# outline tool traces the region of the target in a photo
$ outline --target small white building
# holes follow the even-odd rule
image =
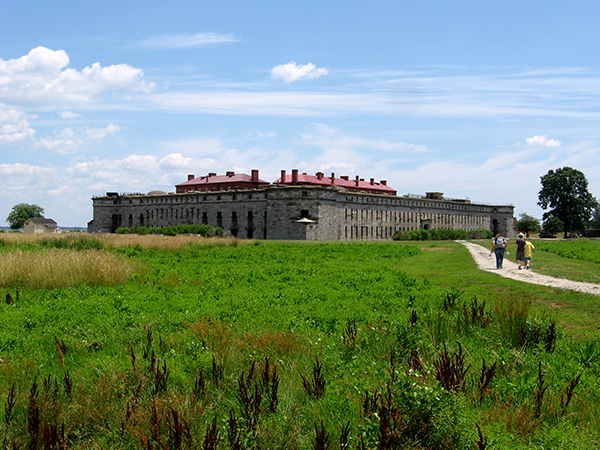
[[[57,224],[53,219],[41,218],[32,218],[28,219],[24,225],[24,233],[31,234],[42,234],[46,233],[51,234],[56,234],[60,233],[60,229]]]

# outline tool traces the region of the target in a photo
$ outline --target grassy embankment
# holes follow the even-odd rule
[[[124,236],[107,236],[102,244],[54,245],[3,240],[0,256],[3,267],[20,251],[19,260],[51,253],[105,254],[128,280],[77,281],[40,288],[25,281],[37,264],[20,269],[21,277],[0,280],[14,302],[0,305],[0,398],[4,398],[3,447],[53,448],[63,443],[70,448],[328,448],[325,441],[338,448],[590,448],[599,445],[600,429],[596,419],[600,400],[598,297],[519,283],[477,270],[466,249],[455,242],[384,243],[303,243],[251,242]],[[561,258],[564,265],[574,260],[537,252],[534,258],[536,270],[557,270],[553,258]],[[597,263],[583,261],[575,263],[582,273],[597,271]],[[67,259],[53,263],[66,273]],[[80,272],[95,272],[92,266]]]

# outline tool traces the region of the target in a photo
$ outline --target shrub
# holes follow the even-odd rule
[[[210,237],[214,236],[223,237],[224,233],[223,229],[219,227],[213,227],[209,225],[188,224],[186,225],[181,225],[161,227],[146,227],[138,226],[131,228],[120,227],[115,230],[115,234],[134,234],[138,235],[159,234],[166,236],[173,236],[185,234],[196,235],[204,237]]]
[[[377,426],[364,431],[365,445],[358,448],[409,448],[450,449],[467,448],[466,435],[464,424],[464,407],[454,394],[438,388],[433,388],[412,377],[402,377],[395,383],[387,385],[387,393],[377,396],[375,402],[376,410],[374,416]]]
[[[131,230],[132,234],[145,235],[146,235],[150,234],[152,228],[140,226],[136,226]]]
[[[476,239],[490,239],[494,234],[488,230],[475,230],[471,231],[448,229],[437,229],[423,230],[425,229],[404,231],[398,230],[393,234],[392,239],[395,240],[411,240],[415,241],[436,240],[453,240]]]
[[[467,234],[467,239],[491,239],[493,236],[493,232],[489,230],[477,230],[473,231],[469,231]]]

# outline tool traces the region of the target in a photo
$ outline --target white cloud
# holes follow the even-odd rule
[[[119,125],[111,124],[104,128],[92,128],[84,127],[83,131],[77,132],[69,127],[58,132],[51,137],[47,137],[40,139],[36,142],[36,146],[49,150],[59,154],[71,154],[76,152],[90,142],[100,141],[109,136],[115,135],[120,129]]]
[[[15,124],[5,124],[0,127],[0,145],[5,144],[11,144],[33,138],[35,131],[31,128],[26,120],[22,120]]]
[[[4,109],[0,107],[0,145],[11,144],[24,141],[29,139],[33,139],[35,132],[26,119],[26,114],[15,109]]]
[[[4,85],[14,76],[22,76],[29,75],[34,77],[38,76],[55,77],[59,75],[62,68],[68,65],[69,59],[67,53],[63,50],[54,51],[41,46],[31,50],[28,54],[17,59],[5,60],[0,59],[0,75],[2,75],[1,83]]]
[[[548,139],[547,135],[537,135],[530,138],[526,138],[526,146],[532,148],[538,149],[543,148],[547,148],[552,149],[557,148],[561,146],[561,142],[557,140],[553,139]]]
[[[324,86],[318,90],[270,91],[255,83],[212,83],[205,78],[200,89],[185,91],[171,90],[142,98],[153,103],[158,110],[185,113],[248,115],[311,116],[315,117],[332,116],[341,117],[379,114],[389,116],[407,116],[413,118],[465,118],[513,120],[517,118],[537,117],[543,119],[560,118],[562,123],[566,120],[597,120],[600,116],[596,108],[597,100],[600,96],[600,77],[595,73],[582,72],[572,73],[559,70],[549,70],[545,73],[524,73],[518,70],[497,72],[492,68],[479,68],[466,72],[464,68],[435,67],[430,69],[407,72],[379,72],[339,71],[334,90]],[[273,69],[272,76],[277,78],[273,71],[279,73],[280,79],[294,81],[304,66],[292,62]]]
[[[52,168],[36,166],[29,164],[18,163],[16,164],[0,164],[0,174],[4,178],[3,181],[9,183],[8,179],[11,177],[17,177],[17,179],[23,179],[20,177],[33,177],[35,178],[30,180],[34,181],[40,177],[49,176],[51,177],[57,175],[57,169]]]
[[[348,135],[344,134],[338,129],[329,127],[322,124],[313,124],[311,128],[314,133],[306,133],[302,135],[303,142],[311,145],[315,145],[325,150],[331,150],[335,149],[342,150],[362,150],[371,151],[373,150],[386,152],[415,154],[431,152],[425,145],[417,145],[404,142],[392,142],[382,139],[367,139],[354,135]]]
[[[68,120],[70,120],[75,119],[79,117],[79,114],[74,113],[70,111],[64,111],[59,114],[61,118]]]
[[[223,34],[211,32],[206,32],[202,33],[161,35],[146,39],[133,44],[133,47],[162,50],[166,49],[193,48],[209,45],[230,42],[238,42],[238,39],[232,34]]]
[[[212,114],[221,115],[265,115],[306,117],[329,116],[337,116],[357,113],[362,115],[377,114],[393,114],[396,107],[390,103],[388,99],[376,94],[361,94],[302,92],[256,92],[234,91],[214,91],[210,92],[172,92],[148,95],[144,97],[145,101],[152,102],[157,109],[175,112]]]
[[[88,103],[99,100],[95,97],[103,92],[125,89],[149,91],[154,85],[145,83],[142,79],[143,71],[126,64],[121,64],[102,67],[98,62],[79,71],[67,67],[70,59],[64,50],[55,51],[44,47],[37,47],[19,59],[5,60],[0,59],[0,102],[9,105],[16,105],[33,107],[51,104],[75,104]]]
[[[188,169],[193,166],[194,162],[194,158],[189,157],[185,157],[179,153],[174,153],[167,156],[161,159],[159,163],[159,167],[164,170],[171,170],[175,169],[177,170]]]
[[[215,137],[210,138],[204,137],[192,139],[184,139],[172,141],[167,141],[160,144],[163,152],[182,154],[187,154],[195,156],[209,156],[211,157],[224,154],[227,150],[220,139]]]
[[[314,64],[310,63],[303,65],[298,65],[293,61],[286,64],[275,66],[271,71],[272,78],[282,80],[286,83],[291,83],[300,80],[308,80],[320,77],[328,74],[330,72],[325,68],[317,68]]]
[[[122,160],[114,162],[115,168],[142,173],[147,173],[156,172],[159,168],[157,161],[158,161],[158,157],[151,155],[131,155]]]
[[[48,136],[36,139],[36,130],[30,126],[27,118],[36,116],[31,116],[15,109],[0,108],[0,146],[19,143],[23,144],[26,143],[34,147],[50,150],[59,154],[70,154],[76,152],[89,143],[101,141],[108,136],[112,136],[119,132],[121,129],[118,125],[110,124],[103,128],[95,128],[83,127],[76,130],[69,127],[55,132],[52,136]],[[77,115],[66,111],[60,114],[62,117],[69,118],[77,117]]]

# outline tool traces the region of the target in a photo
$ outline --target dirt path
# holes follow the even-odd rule
[[[600,285],[592,283],[573,281],[567,279],[557,278],[536,273],[534,270],[518,270],[518,264],[505,258],[503,262],[503,269],[496,269],[495,256],[490,254],[490,250],[480,245],[461,240],[456,242],[458,242],[467,247],[478,266],[482,270],[493,272],[501,276],[524,282],[563,289],[568,289],[596,295],[600,295]]]

